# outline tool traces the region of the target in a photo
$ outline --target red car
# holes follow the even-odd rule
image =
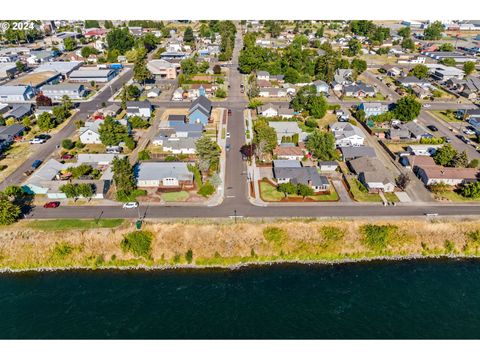
[[[74,158],[74,155],[70,154],[63,154],[61,157],[62,160],[69,160]]]
[[[44,208],[56,208],[60,206],[60,202],[56,201],[52,201],[54,202],[49,202],[45,204],[44,203]]]

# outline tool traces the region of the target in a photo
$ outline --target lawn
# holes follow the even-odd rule
[[[382,93],[378,92],[377,92],[374,97],[369,97],[359,98],[351,96],[343,96],[342,99],[344,101],[367,101],[365,102],[372,101],[382,101],[386,99],[384,95]]]
[[[16,170],[28,157],[32,152],[32,147],[29,143],[25,141],[26,142],[16,142],[12,144],[11,148],[5,151],[4,158],[0,160],[0,165],[4,165],[8,167],[0,172],[0,181],[2,181]]]
[[[183,202],[187,200],[189,196],[189,193],[185,191],[180,191],[176,192],[172,192],[164,193],[161,195],[162,200],[164,200],[166,202]]]
[[[122,219],[108,219],[92,220],[70,219],[59,219],[55,220],[36,220],[28,223],[27,226],[33,229],[45,231],[55,231],[76,230],[80,230],[98,228],[114,228],[118,227],[123,224],[124,220]]]
[[[480,201],[480,199],[476,199],[468,198],[464,197],[458,193],[454,191],[446,191],[435,194],[435,198],[439,200],[445,199],[454,202],[476,202]]]
[[[275,186],[270,183],[265,181],[260,181],[260,187],[261,197],[263,201],[270,202],[278,202],[285,198],[284,194],[278,191]],[[310,199],[317,201],[336,201],[340,198],[332,185],[330,194],[319,194],[308,197]],[[289,194],[288,198],[293,199],[302,199],[298,196],[290,196]]]
[[[356,201],[363,202],[382,202],[380,195],[376,194],[370,194],[363,185],[357,179],[353,178],[348,178],[348,182],[350,186],[350,191]]]
[[[459,119],[457,119],[453,113],[447,113],[447,111],[438,110],[434,110],[429,112],[435,117],[444,121],[449,122],[463,122],[463,120]]]
[[[326,128],[331,124],[337,121],[337,117],[333,112],[331,113],[328,112],[322,119],[318,120],[318,125],[319,123],[320,128]]]

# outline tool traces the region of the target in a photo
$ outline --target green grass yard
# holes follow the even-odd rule
[[[27,227],[37,230],[48,231],[54,231],[77,230],[83,230],[97,228],[114,228],[118,227],[124,223],[124,219],[108,219],[92,220],[70,219],[57,219],[55,220],[36,220],[28,223]]]
[[[429,112],[438,119],[448,122],[463,122],[463,120],[459,119],[457,119],[453,113],[447,113],[447,111],[439,110],[434,110]]]
[[[278,191],[275,186],[270,183],[265,181],[260,181],[260,189],[261,197],[264,201],[269,202],[277,202],[282,201],[285,197],[283,193]],[[315,201],[338,201],[339,197],[333,186],[330,187],[331,193],[329,194],[317,194],[312,196],[306,197]],[[289,195],[287,198],[296,200],[301,199],[301,197]]]
[[[183,202],[187,200],[189,196],[189,193],[185,191],[180,191],[176,192],[170,192],[162,194],[161,197],[165,202]]]

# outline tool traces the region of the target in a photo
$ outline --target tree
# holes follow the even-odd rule
[[[450,43],[445,43],[440,46],[439,51],[446,52],[451,52],[455,50],[454,45]]]
[[[150,125],[149,121],[139,116],[134,116],[128,119],[131,125],[131,127],[135,129],[140,128],[148,128]]]
[[[425,29],[424,34],[424,39],[427,40],[440,40],[442,36],[442,33],[444,28],[441,22],[440,21],[436,21],[432,23]]]
[[[99,28],[100,26],[98,20],[85,20],[85,21],[84,25],[86,29],[93,28]],[[106,25],[106,22],[105,23]]]
[[[396,183],[399,188],[403,191],[405,191],[410,183],[411,180],[409,175],[405,173],[401,173],[396,179]]]
[[[468,156],[466,152],[467,151],[463,151],[459,153],[458,153],[454,156],[450,165],[450,166],[457,167],[467,167],[469,164]]]
[[[404,38],[401,43],[402,48],[407,50],[411,50],[411,51],[415,50],[415,42],[410,38]]]
[[[480,166],[480,162],[479,159],[472,159],[468,165],[469,168],[478,168]]]
[[[318,28],[315,33],[315,37],[320,38],[324,36],[324,26],[322,26]]]
[[[110,116],[107,116],[104,121],[99,127],[100,140],[104,145],[109,146],[117,146],[120,142],[124,141],[126,137],[128,137],[128,129]]]
[[[221,150],[220,146],[213,140],[210,137],[204,136],[199,139],[195,142],[196,148],[196,152],[199,160],[206,161],[209,163],[211,169],[216,171],[219,166]]]
[[[136,183],[135,179],[134,170],[127,157],[121,158],[115,157],[112,163],[113,176],[113,180],[116,188],[116,196],[117,200],[122,201],[128,201],[136,189]]]
[[[475,181],[475,182],[463,185],[460,189],[460,194],[465,197],[470,198],[480,198],[480,181]]]
[[[402,98],[398,100],[393,111],[396,118],[403,121],[410,121],[418,117],[420,113],[421,109],[421,103],[416,100],[415,96],[410,95]]]
[[[335,139],[333,133],[329,132],[324,132],[318,129],[317,128],[314,132],[309,135],[307,140],[306,147],[313,156],[319,160],[325,161],[336,160],[337,156],[335,148]]]
[[[67,51],[74,51],[77,46],[77,42],[74,38],[70,37],[68,37],[63,41],[64,49]]]
[[[48,107],[52,106],[52,99],[44,95],[40,92],[36,97],[36,106],[39,107]]]
[[[456,64],[456,62],[454,58],[442,58],[444,59],[440,60],[440,63],[446,66],[455,66]]]
[[[348,42],[347,47],[348,45],[348,56],[355,56],[359,54],[362,48],[361,42],[356,39],[357,38],[353,38]]]
[[[20,206],[15,204],[7,198],[6,194],[0,193],[0,225],[9,225],[13,223],[19,219],[21,212]]]
[[[94,192],[94,185],[92,184],[86,183],[82,183],[77,185],[77,190],[78,196],[80,196],[86,198],[90,198],[93,196]]]
[[[26,70],[26,66],[23,62],[19,61],[18,61],[15,63],[17,71],[20,72],[20,73],[25,71]]]
[[[466,75],[468,75],[472,74],[475,70],[476,69],[475,62],[471,61],[464,62],[463,69]]]
[[[403,37],[404,38],[410,38],[411,36],[411,31],[410,27],[406,26],[407,27],[404,27],[399,30],[398,31],[398,35]]]
[[[296,194],[297,190],[297,186],[294,184],[290,182],[286,182],[288,183],[283,183],[278,185],[277,188],[278,191],[284,193],[285,198],[286,197],[289,195],[291,195]]]
[[[67,110],[64,106],[60,105],[59,105],[52,108],[52,114],[56,122],[56,124],[62,123],[69,115],[69,110]]]
[[[38,127],[43,131],[47,131],[56,127],[56,123],[52,115],[47,112],[45,112],[38,116],[37,123]]]
[[[213,73],[216,74],[221,74],[222,70],[220,65],[216,64],[217,65],[214,65],[213,69]]]
[[[124,54],[126,51],[131,49],[134,45],[135,41],[133,37],[129,32],[128,28],[115,28],[108,32],[106,39],[109,51],[116,50],[121,54]]]
[[[70,183],[66,183],[68,184],[65,184],[60,187],[60,191],[64,193],[67,198],[74,198],[78,197],[78,189],[76,185],[77,184]]]
[[[437,150],[433,156],[434,161],[439,165],[446,166],[450,166],[450,165],[457,154],[457,150],[450,144],[446,144]]]
[[[62,142],[62,147],[67,150],[70,150],[74,148],[74,144],[72,140],[70,139],[63,139]]]
[[[254,126],[254,134],[253,141],[256,146],[256,150],[262,155],[271,154],[273,150],[277,145],[277,135],[274,129],[269,126],[265,120],[257,120]]]
[[[152,79],[153,77],[152,73],[148,70],[145,59],[140,59],[142,60],[137,60],[134,65],[133,72],[133,78],[137,81],[143,84],[147,81]]]
[[[424,79],[428,77],[428,67],[424,65],[420,64],[417,64],[410,70],[409,75],[414,76],[420,79]]]
[[[216,90],[215,95],[216,97],[221,98],[225,98],[227,97],[227,93],[225,89],[221,87],[220,87]]]
[[[299,183],[297,186],[297,194],[303,197],[304,200],[307,196],[311,196],[314,195],[314,190],[309,186],[305,184]]]
[[[361,59],[356,58],[352,60],[350,66],[356,73],[358,75],[362,74],[367,68],[367,64],[366,61]]]
[[[244,144],[240,149],[241,154],[245,157],[249,159],[255,154],[255,144],[251,143],[252,144]]]
[[[183,39],[185,43],[190,44],[192,44],[193,43],[195,39],[194,38],[193,29],[189,26],[185,28]]]
[[[140,151],[138,155],[138,160],[142,161],[147,160],[149,160],[151,158],[150,153],[147,149]]]
[[[189,58],[182,61],[181,62],[181,67],[183,74],[187,75],[191,75],[197,73],[198,71],[196,60],[193,58]]]
[[[91,55],[95,55],[99,53],[96,49],[90,46],[86,46],[82,48],[81,52],[81,56],[85,59],[86,59]]]

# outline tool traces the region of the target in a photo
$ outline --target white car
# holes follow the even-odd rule
[[[228,131],[226,134],[226,138],[230,138],[230,134]]]
[[[424,104],[423,107],[425,108],[429,108],[432,106],[429,104]]]
[[[34,138],[30,140],[29,143],[32,144],[42,144],[46,141],[43,139],[38,138]]]
[[[466,128],[462,129],[462,131],[467,135],[475,135],[475,132],[473,130]]]
[[[138,202],[126,202],[128,203],[124,203],[123,206],[124,209],[133,209],[138,207]]]

